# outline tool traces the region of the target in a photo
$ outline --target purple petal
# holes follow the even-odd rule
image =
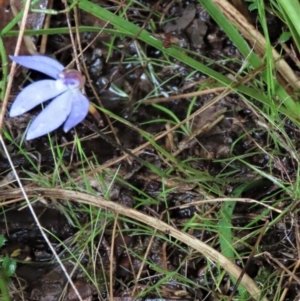
[[[70,114],[67,120],[64,125],[63,129],[66,133],[67,132],[72,128],[74,127],[84,119],[88,113],[89,109],[89,100],[78,90],[74,90],[72,91],[71,92],[72,106]]]
[[[60,73],[58,77],[62,80],[63,83],[71,89],[81,88],[84,86],[85,82],[85,76],[80,73],[79,71],[72,69],[65,69],[64,71]]]
[[[51,77],[56,79],[59,73],[64,70],[64,66],[56,60],[46,56],[40,55],[34,55],[30,56],[9,56],[11,60],[12,60],[21,65],[27,68],[35,70],[43,73]]]
[[[10,117],[14,117],[22,114],[30,110],[39,104],[45,101],[57,96],[67,90],[67,86],[63,85],[61,80],[42,80],[31,84],[22,90],[15,100],[10,110]]]
[[[71,99],[71,92],[67,91],[56,98],[37,116],[31,124],[29,128],[26,136],[26,140],[30,140],[44,135],[54,130],[60,126],[66,119],[70,113],[72,104]]]

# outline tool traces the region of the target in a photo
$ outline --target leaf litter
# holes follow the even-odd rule
[[[164,158],[156,147],[148,144],[136,154],[139,159],[132,157],[110,166],[110,162],[124,154],[123,149],[133,150],[148,141],[141,133],[116,121],[112,124],[120,143],[110,144],[115,135],[109,131],[109,123],[102,111],[103,129],[91,116],[66,134],[60,127],[50,135],[52,143],[64,146],[61,158],[69,169],[69,176],[76,180],[76,189],[85,190],[89,187],[94,194],[104,196],[113,201],[171,223],[176,227],[205,242],[213,240],[216,234],[210,224],[218,224],[220,204],[213,203],[193,204],[200,201],[222,196],[271,201],[275,205],[277,200],[288,199],[288,195],[266,177],[250,168],[250,164],[265,172],[271,169],[273,177],[294,179],[295,175],[295,161],[281,148],[276,160],[260,149],[271,149],[269,136],[262,119],[256,116],[254,110],[237,95],[229,94],[175,131],[169,133],[166,139],[157,140],[158,146],[171,152],[173,158]],[[167,300],[215,300],[232,293],[233,285],[226,273],[217,289],[215,281],[219,268],[209,263],[204,256],[171,239],[167,233],[154,237],[141,225],[125,218],[116,223],[117,234],[113,234],[113,224],[110,218],[99,219],[91,248],[83,243],[92,232],[80,233],[83,226],[91,224],[91,215],[97,216],[96,212],[79,204],[74,205],[72,217],[68,211],[69,205],[67,201],[42,199],[34,205],[44,227],[53,233],[51,240],[70,274],[74,270],[73,279],[84,300],[109,299],[110,285],[113,289],[114,300],[142,300],[141,293],[147,292],[142,299],[153,300],[160,298]],[[81,36],[83,45],[88,47],[83,56],[91,82],[104,108],[121,117],[145,132],[153,136],[168,129],[175,122],[184,120],[190,113],[192,103],[193,112],[209,103],[216,95],[210,93],[191,99],[172,97],[185,93],[197,92],[200,83],[204,86],[210,79],[177,61],[170,65],[165,63],[162,52],[122,36],[115,38],[112,52],[107,45],[113,36],[82,32]],[[242,56],[220,28],[212,21],[202,6],[192,1],[183,1],[169,5],[142,1],[136,3],[147,6],[147,11],[134,4],[128,14],[139,26],[144,26],[152,6],[156,5],[165,18],[163,26],[157,16],[152,16],[160,26],[153,34],[164,42],[165,47],[181,46],[183,51],[192,51],[210,59],[210,66],[227,76],[238,72]],[[63,293],[67,282],[59,266],[52,261],[52,255],[26,209],[19,211],[7,204],[1,217],[3,234],[9,239],[1,255],[11,254],[13,249],[21,249],[18,259],[25,260],[31,264],[19,264],[16,275],[25,283],[22,292],[12,292],[14,300],[21,300],[22,296],[30,300],[57,300]],[[26,184],[30,185],[29,175],[39,175],[41,182],[47,181],[59,162],[53,154],[47,135],[23,144],[24,153],[20,154],[14,143],[7,141],[12,158]],[[262,240],[259,247],[261,252],[267,252],[287,268],[294,263],[295,253],[294,219],[286,214],[284,221],[275,223]],[[248,254],[258,236],[249,234],[265,222],[258,218],[264,208],[246,202],[236,204],[231,221],[236,251]],[[68,35],[58,35],[48,36],[47,54],[54,54],[64,66],[72,60]],[[246,273],[258,282],[262,280],[261,271],[263,267],[265,279],[276,273],[278,262],[264,256],[251,258],[251,265],[247,267]],[[39,107],[22,116],[6,120],[6,129],[15,141],[21,141],[29,120],[39,112]],[[86,175],[82,167],[82,152],[73,150],[75,129],[83,151],[93,166],[109,165],[97,174]],[[162,170],[177,164],[176,169],[170,171],[170,177],[164,179],[145,167],[142,162],[147,162]],[[3,155],[0,161],[2,181],[12,188],[8,161]],[[16,78],[12,101],[29,83],[22,71]],[[80,15],[82,25],[98,26],[101,22],[83,11]],[[66,27],[65,14],[60,14],[51,18],[51,27]],[[169,101],[160,103],[166,110],[142,101],[156,98],[168,95]],[[65,252],[65,245],[77,255],[81,253],[79,269]],[[293,300],[300,286],[295,280],[289,285],[288,300]],[[194,179],[187,177],[180,164],[187,161],[195,173]],[[299,144],[299,134],[293,124],[287,122],[290,136]],[[138,59],[141,51],[156,62],[164,62],[150,65]],[[72,289],[68,288],[62,300],[79,300]],[[85,85],[86,93],[90,100],[98,105],[90,85]],[[33,70],[29,76],[34,82],[46,78]],[[61,172],[60,181],[71,183],[67,173]],[[87,272],[94,273],[96,281],[90,281],[86,276]],[[111,1],[102,1],[101,5],[110,9]],[[247,261],[243,259],[235,262],[242,268]],[[282,211],[290,204],[291,200],[279,206]],[[105,129],[108,139],[97,134]],[[159,82],[159,93],[152,91]],[[218,241],[212,246],[219,250]],[[252,229],[247,229],[253,220]],[[111,280],[108,270],[114,275]]]

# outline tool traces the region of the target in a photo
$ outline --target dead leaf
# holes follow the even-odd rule
[[[13,19],[18,12],[22,9],[23,5],[21,0],[0,0],[0,16],[1,14],[0,22],[0,29],[5,28]],[[27,20],[26,29],[41,29],[43,25],[45,14],[39,13],[29,13]],[[26,36],[28,37],[24,37],[25,42],[22,42],[19,54],[28,54],[28,53],[32,54],[37,53],[35,45],[37,37],[32,37]],[[8,55],[14,53],[17,40],[17,37],[7,37],[3,39],[4,41],[5,49]],[[36,8],[46,8],[49,0],[42,0],[37,4]],[[18,26],[16,26],[12,29],[18,30]]]
[[[180,31],[185,29],[194,19],[196,14],[196,8],[194,4],[190,4],[180,12],[180,16],[178,17],[173,21],[166,23],[163,29],[165,33],[168,32],[180,32]]]

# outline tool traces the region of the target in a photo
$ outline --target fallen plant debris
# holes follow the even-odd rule
[[[274,0],[271,5],[266,1],[251,2],[216,0],[145,1],[69,0],[48,2],[48,9],[30,8],[50,21],[48,25],[36,31],[24,31],[29,38],[34,34],[37,48],[49,62],[48,67],[58,64],[49,75],[27,57],[20,64],[30,70],[19,68],[14,78],[8,105],[19,114],[13,118],[6,118],[2,131],[7,150],[0,158],[1,233],[7,240],[0,255],[12,257],[17,261],[17,268],[11,282],[6,282],[10,295],[5,299],[36,301],[61,300],[66,301],[149,300],[206,301],[225,300],[298,300],[300,288],[299,263],[299,165],[300,131],[298,94],[296,78],[300,75],[296,65],[300,45],[295,26],[289,31],[289,23],[293,16],[281,10],[289,1]],[[56,99],[70,90],[79,94],[84,75],[86,79],[84,94],[101,116],[101,125],[84,110],[84,120],[66,132],[60,125],[68,120],[66,97],[62,113]],[[16,100],[32,85],[50,79],[56,85],[64,87],[49,105],[44,98],[45,109],[41,114],[39,105],[30,107],[36,93],[31,95],[28,102]],[[55,102],[54,109],[48,116],[44,132],[48,133],[53,119],[60,118],[60,124],[48,134],[24,142],[23,137],[30,121],[40,117]],[[73,80],[64,67],[76,60],[80,72],[70,88],[64,79]],[[17,31],[5,30],[2,36],[17,35]],[[25,191],[25,196],[16,183],[17,174]],[[15,168],[14,173],[8,160],[9,155]],[[281,31],[288,37],[283,43]],[[293,61],[284,52],[293,53]],[[57,78],[58,74],[66,75],[65,79]],[[287,75],[282,82],[280,74]]]

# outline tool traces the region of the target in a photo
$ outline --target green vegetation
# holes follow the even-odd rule
[[[115,295],[115,287],[137,298],[152,296],[166,298],[172,284],[184,298],[201,299],[200,293],[222,300],[282,300],[289,293],[287,287],[296,279],[298,247],[299,154],[299,123],[300,106],[298,100],[300,85],[294,70],[299,67],[297,57],[293,63],[285,50],[293,46],[296,53],[300,52],[299,1],[273,0],[269,2],[258,0],[243,2],[245,6],[255,17],[255,22],[234,12],[228,1],[199,0],[198,4],[203,6],[236,51],[237,55],[228,56],[220,51],[214,58],[192,48],[173,44],[168,47],[156,31],[169,21],[162,10],[153,10],[135,0],[111,9],[86,0],[69,0],[69,14],[90,14],[104,26],[88,26],[75,23],[71,27],[25,30],[24,35],[52,35],[74,33],[105,34],[107,38],[100,44],[106,51],[105,64],[125,70],[128,65],[150,86],[136,96],[138,81],[129,88],[110,82],[109,86],[122,100],[119,109],[109,109],[96,100],[99,96],[87,74],[87,91],[104,120],[105,128],[95,126],[89,119],[87,123],[91,130],[87,136],[79,126],[73,137],[64,143],[52,134],[43,140],[54,161],[45,171],[28,153],[39,144],[28,144],[8,126],[2,124],[2,135],[11,156],[22,154],[31,163],[22,172],[21,181],[28,196],[27,200],[18,189],[9,188],[10,193],[3,193],[3,200],[15,199],[22,206],[42,198],[61,211],[77,233],[65,242],[47,230],[48,235],[63,247],[62,261],[76,262],[90,283],[96,287],[99,294],[105,291],[110,298]],[[4,99],[8,80],[7,55],[2,39],[19,35],[12,27],[22,19],[22,11],[0,33],[0,53],[3,67],[0,98]],[[15,262],[6,256],[2,262],[0,289],[3,297],[9,293],[4,287],[15,270]],[[107,161],[90,149],[86,142],[96,140],[99,146],[112,145],[112,152]],[[268,21],[271,14],[280,20],[282,30],[274,42]],[[131,11],[131,7],[150,18],[136,21]],[[247,275],[250,264],[260,267],[253,277]],[[131,145],[120,136],[125,128],[128,139],[137,137]],[[123,260],[114,258],[117,248],[122,250]],[[155,247],[159,249],[161,262],[154,257]],[[135,50],[134,55],[127,51],[132,43]],[[285,259],[291,263],[288,267],[281,264]],[[85,255],[88,259],[86,265],[81,262]],[[159,55],[149,55],[153,48]],[[209,136],[216,137],[216,142]]]
[[[0,257],[0,284],[1,300],[6,301],[10,300],[9,294],[9,290],[8,285],[10,281],[10,277],[14,275],[16,269],[17,263],[16,265],[16,260],[11,257],[15,254],[11,254],[11,256],[6,255]],[[0,236],[0,248],[2,248],[5,244],[5,239],[1,234]],[[19,252],[16,249],[15,253]]]

